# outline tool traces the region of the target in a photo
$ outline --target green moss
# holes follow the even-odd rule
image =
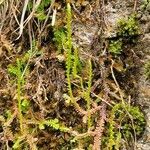
[[[142,3],[141,8],[143,11],[146,10],[150,10],[150,0],[143,0]]]
[[[131,119],[128,115],[124,116],[123,116],[123,114],[121,115],[125,118],[124,119],[122,118],[123,119],[122,124],[123,125],[121,130],[123,135],[127,138],[130,139],[132,134],[133,134],[133,133],[135,129],[136,136],[139,137],[140,137],[140,136],[144,130],[145,124],[146,123],[145,120],[144,115],[140,110],[138,107],[130,106],[129,107],[128,105],[127,110],[131,116]],[[131,120],[133,120],[134,126],[132,125]]]
[[[144,130],[146,124],[145,120],[144,115],[140,110],[139,108],[134,106],[130,106],[129,104],[124,105],[122,104],[116,104],[110,112],[107,134],[104,138],[103,136],[103,140],[105,147],[107,144],[107,148],[111,149],[110,150],[114,148],[117,149],[121,146],[120,140],[123,138],[126,140],[130,141],[132,137],[134,137],[136,133],[136,137],[140,137]]]
[[[108,51],[109,49],[109,53],[110,52],[114,55],[116,55],[121,54],[122,50],[122,41],[121,40],[117,40],[115,41],[110,41],[109,47]]]
[[[114,112],[112,113],[115,113],[115,119],[117,124],[118,121],[119,125],[121,122],[121,131],[122,135],[129,139],[130,137],[131,139],[131,134],[133,134],[133,130],[135,130],[137,136],[140,136],[144,129],[145,125],[145,120],[144,115],[140,110],[139,108],[134,106],[130,106],[129,104],[124,105],[126,106],[120,105],[119,105],[118,109]],[[134,126],[132,123],[133,120]]]
[[[46,8],[50,5],[51,1],[52,0],[42,0],[40,4],[35,12],[35,14],[36,18],[40,20],[41,21],[45,20],[47,16],[45,13],[45,8]],[[30,10],[30,12],[33,8],[33,2],[30,1],[28,4],[28,10]]]
[[[136,20],[136,16],[134,15],[129,16],[126,20],[125,18],[119,20],[117,26],[117,30],[118,30],[117,34],[120,36],[126,36],[124,37],[138,35],[140,34],[139,24],[138,26],[138,21]]]
[[[118,37],[117,41],[115,38],[115,40],[111,40],[109,43],[108,51],[112,54],[114,55],[118,55],[122,53],[122,49],[124,44],[124,42],[129,42],[134,43],[135,41],[135,37],[140,34],[140,30],[137,19],[136,20],[136,16],[137,15],[133,14],[131,15],[127,18],[123,18],[118,21],[117,26],[117,39]]]

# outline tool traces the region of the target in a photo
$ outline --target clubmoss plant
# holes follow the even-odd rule
[[[23,76],[24,69],[24,65],[22,61],[18,59],[17,58],[16,64],[15,66],[11,65],[9,65],[8,71],[10,72],[8,73],[15,75],[17,79],[17,95],[18,107],[19,115],[18,113],[19,118],[20,128],[21,132],[23,132],[23,122],[22,109],[21,104],[22,98],[21,100],[22,92],[22,88],[24,84],[24,74]]]
[[[116,143],[116,139],[115,124],[116,124],[115,121],[115,114],[119,107],[119,105],[115,105],[117,106],[114,106],[111,112],[109,119],[109,126],[108,130],[109,134],[108,143],[108,149],[111,150],[112,150]]]
[[[82,67],[81,62],[79,57],[78,48],[75,47],[73,53],[73,61],[72,74],[74,78],[79,77],[79,75],[81,71]]]
[[[26,79],[29,72],[30,60],[34,55],[33,50],[37,49],[36,42],[34,43],[31,51],[19,56],[14,63],[8,66],[8,72],[11,74],[10,79],[13,79],[16,89],[15,98],[18,108],[16,108],[14,113],[7,112],[6,116],[0,116],[0,121],[2,123],[13,121],[18,125],[19,121],[20,129],[17,125],[17,129],[12,133],[13,147],[12,149],[28,149],[35,150],[40,148],[36,148],[36,143],[41,146],[47,139],[47,129],[49,130],[56,131],[55,136],[58,132],[67,132],[64,136],[64,139],[60,139],[56,144],[66,141],[74,142],[76,144],[71,144],[66,148],[61,145],[63,149],[72,149],[77,146],[76,150],[82,149],[95,150],[106,149],[111,150],[115,149],[117,150],[121,148],[121,140],[124,139],[127,141],[131,139],[134,131],[138,137],[143,131],[145,123],[144,116],[137,107],[131,106],[124,101],[126,95],[120,86],[119,88],[120,82],[118,84],[113,71],[116,62],[110,66],[111,61],[113,61],[113,57],[94,56],[89,56],[84,67],[81,63],[79,49],[73,45],[71,24],[72,20],[72,15],[71,6],[68,2],[66,12],[66,26],[58,29],[54,28],[54,41],[58,49],[59,54],[63,55],[63,61],[58,62],[52,50],[45,47],[44,48],[45,55],[33,61],[38,60],[34,69],[31,75],[36,75],[30,80],[33,80],[37,77],[39,77],[39,84],[31,81],[34,85],[31,91],[29,91],[30,95],[38,88],[39,92],[36,93],[31,104],[30,104],[26,95],[29,92],[23,88],[27,85]],[[136,18],[131,16],[127,19],[123,19],[118,22],[118,37],[110,41],[108,50],[112,55],[119,56],[122,52],[123,44],[123,40],[133,36],[139,34]],[[32,32],[31,37],[38,34],[39,31],[44,34],[45,28],[41,29],[43,22],[46,26],[45,21],[47,17],[46,12],[52,0],[46,0],[38,1],[35,2],[40,2],[38,9],[35,10],[34,15],[34,20],[39,28],[37,30],[29,23],[28,30]],[[49,94],[49,90],[55,91],[55,83],[61,83],[61,82],[55,82],[55,80],[62,78],[66,81],[62,82],[67,84],[67,89],[64,88],[65,93],[64,98],[70,107],[68,109],[72,108],[74,109],[67,111],[63,104],[62,107],[63,111],[59,112],[63,99],[56,101],[52,94]],[[68,118],[67,113],[76,110],[69,116],[70,120],[65,123],[70,127],[66,127],[54,116],[57,116],[63,120]],[[41,101],[43,97],[51,98],[52,107],[44,106],[50,102],[48,101]],[[29,0],[30,2],[28,6],[30,11],[32,11],[34,6],[35,1]],[[59,1],[54,4],[54,10],[59,4],[62,9],[64,2]],[[60,64],[61,62],[65,62],[66,80],[64,79],[64,63]],[[45,79],[45,68],[46,70],[46,76],[49,70],[52,73]],[[4,130],[8,127],[15,125],[11,122],[8,126],[4,125]],[[52,75],[58,74],[59,78],[49,78]],[[61,95],[62,86],[56,85]],[[105,138],[105,145],[101,144],[102,136]],[[54,86],[45,82],[48,78],[49,82],[54,82]],[[50,44],[49,48],[53,47],[53,43],[48,40],[48,45]],[[50,70],[49,67],[51,64],[54,69]],[[52,141],[61,136],[50,139]],[[46,56],[50,57],[47,61]],[[94,58],[98,57],[98,61]],[[110,74],[112,69],[112,77]],[[53,108],[57,110],[53,112]],[[68,133],[72,136],[68,137]],[[55,65],[52,63],[58,63]],[[41,137],[41,131],[43,137]],[[18,55],[22,52],[21,50]]]
[[[20,128],[21,134],[23,131],[23,117],[22,112],[24,112],[29,106],[29,102],[27,102],[27,99],[22,99],[23,96],[24,98],[24,91],[25,79],[28,74],[29,70],[28,71],[29,67],[29,64],[30,60],[37,52],[35,49],[33,52],[33,48],[35,48],[35,44],[33,41],[33,46],[31,50],[30,50],[21,57],[23,58],[17,58],[16,63],[17,64],[12,65],[11,63],[8,67],[8,70],[9,74],[15,77],[17,79],[15,79],[17,87],[16,91],[17,95],[18,109],[18,113]]]
[[[74,103],[73,100],[74,98],[73,97],[71,85],[71,77],[70,77],[72,65],[72,46],[73,48],[72,43],[72,37],[71,22],[72,17],[71,14],[71,7],[69,3],[67,5],[67,42],[65,46],[66,50],[65,48],[66,54],[66,58],[67,56],[66,61],[66,70],[67,68],[66,72],[67,78],[68,88],[69,94],[71,98],[72,103]]]

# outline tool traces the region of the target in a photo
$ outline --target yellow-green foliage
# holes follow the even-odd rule
[[[41,21],[45,20],[47,16],[45,13],[45,8],[46,8],[51,4],[51,0],[42,0],[35,13],[35,16]],[[32,10],[33,6],[33,1],[31,0],[28,4],[28,9],[31,10]]]
[[[37,52],[35,45],[35,42],[33,42],[32,48],[20,58],[17,58],[16,62],[13,66],[11,63],[8,67],[8,71],[10,74],[11,75],[15,77],[16,85],[17,85],[16,90],[17,99],[18,105],[18,109],[19,113],[18,114],[20,126],[20,131],[23,132],[23,117],[22,113],[27,111],[27,110],[29,107],[29,101],[28,103],[27,99],[23,99],[22,97],[24,97],[24,91],[23,87],[25,84],[25,79],[29,72],[29,62],[30,60]]]
[[[57,118],[53,119],[44,120],[44,119],[38,121],[34,118],[26,118],[28,110],[30,106],[29,101],[25,98],[24,93],[24,87],[29,70],[29,60],[36,54],[35,50],[37,50],[36,43],[33,43],[31,50],[26,53],[21,57],[16,59],[15,63],[8,66],[8,71],[12,76],[9,77],[14,80],[16,84],[16,90],[18,109],[18,117],[20,128],[21,133],[17,133],[14,143],[13,149],[24,149],[21,144],[26,142],[28,137],[27,136],[32,132],[34,132],[34,137],[38,130],[43,130],[49,127],[53,129],[53,130],[57,130],[70,133],[75,136],[74,140],[78,142],[80,148],[85,147],[91,149],[94,144],[92,142],[94,137],[98,137],[97,140],[100,144],[101,137],[99,137],[96,135],[104,134],[105,142],[109,150],[118,149],[120,148],[120,142],[122,138],[129,139],[133,136],[130,135],[135,131],[138,137],[143,132],[145,124],[144,116],[138,107],[134,107],[129,105],[124,102],[117,104],[111,101],[109,103],[104,99],[103,86],[100,94],[98,90],[91,93],[92,86],[93,72],[92,67],[95,69],[92,65],[91,59],[88,59],[86,66],[89,68],[83,68],[84,73],[81,75],[81,64],[79,56],[79,52],[77,48],[73,46],[71,25],[72,19],[71,7],[68,2],[66,12],[66,20],[67,18],[66,28],[54,29],[54,40],[58,48],[58,52],[63,53],[66,63],[66,78],[68,86],[68,94],[64,95],[65,98],[70,101],[75,110],[81,114],[83,121],[82,125],[77,126],[77,132],[73,129],[65,127],[61,124]],[[123,38],[127,36],[131,36],[139,34],[139,30],[137,22],[134,16],[131,16],[127,19],[123,19],[118,22],[118,34],[121,38],[118,40],[111,41],[109,45],[109,52],[115,55],[121,54],[122,50]],[[45,14],[45,10],[50,4],[52,0],[43,0],[39,6],[35,13],[36,16],[40,21],[45,20],[46,16]],[[103,99],[106,103],[106,110],[101,116],[100,107],[105,107],[101,102]],[[34,2],[30,1],[29,6],[29,10],[32,10]],[[147,73],[149,77],[149,65],[145,66],[146,70],[146,75]],[[12,115],[8,110],[7,115],[8,120]],[[5,122],[4,116],[0,116],[0,121]],[[96,102],[95,98],[96,97],[101,100],[97,101]],[[108,119],[108,121],[105,127],[105,121]],[[34,127],[28,127],[33,123]],[[84,102],[83,103],[80,108],[80,102]],[[109,117],[105,120],[105,115]],[[102,117],[102,122],[98,123],[98,119],[100,122]],[[95,93],[99,94],[98,96]],[[134,125],[131,122],[133,121]],[[29,146],[29,143],[26,144]],[[98,85],[95,89],[97,89]],[[111,115],[105,114],[107,113]]]
[[[13,149],[16,150],[21,148],[21,142],[25,139],[19,138],[17,139],[16,139],[15,143],[14,141]]]
[[[45,126],[48,126],[56,130],[59,130],[63,132],[66,132],[70,130],[69,128],[65,127],[62,125],[61,126],[58,119],[51,119],[49,120],[44,120],[39,123],[39,128],[41,129],[45,129]]]
[[[107,146],[109,150],[113,150],[114,147],[118,147],[119,149],[119,144],[121,144],[117,142],[120,141],[121,137],[120,136],[120,131],[117,131],[116,133],[116,126],[115,128],[116,124],[116,121],[115,120],[116,116],[115,115],[118,110],[120,106],[120,104],[116,104],[112,109],[110,114],[109,121],[108,133],[109,133],[108,141],[107,145],[108,144]]]
[[[150,0],[143,0],[142,3],[141,8],[144,10],[146,10],[150,8]]]
[[[62,53],[64,49],[66,44],[66,39],[67,41],[66,36],[66,32],[64,28],[59,28],[61,29],[55,29],[54,32],[54,40],[57,46],[58,52],[61,53]]]
[[[25,66],[24,62],[23,62],[19,59],[16,60],[16,64],[15,66],[11,65],[9,65],[8,70],[9,73],[14,75],[16,76],[17,84],[17,97],[18,103],[19,119],[21,133],[23,131],[22,118],[22,112],[21,101],[22,101],[21,97],[23,92],[22,90],[23,90],[22,88],[24,84],[24,79],[25,73],[23,76],[23,73],[25,68],[24,64]]]
[[[72,74],[74,78],[79,77],[79,73],[80,73],[82,68],[79,56],[78,51],[78,50],[75,46],[73,53],[73,57],[72,55],[73,59],[72,57],[73,61]]]
[[[72,103],[74,103],[73,100],[74,98],[73,97],[71,85],[71,78],[70,78],[72,62],[72,38],[71,34],[72,36],[71,23],[72,18],[71,15],[71,7],[69,3],[67,5],[67,40],[65,48],[66,58],[67,56],[66,61],[66,70],[67,68],[66,72],[67,76],[68,88],[69,94],[71,98]]]
[[[136,16],[134,15],[129,16],[127,19],[123,19],[125,18],[119,20],[117,26],[118,27],[117,30],[118,30],[117,34],[120,36],[130,36],[139,35],[140,33],[138,22],[137,23]]]
[[[129,139],[131,138],[131,134],[135,131],[132,130],[135,130],[137,138],[138,136],[139,138],[141,134],[144,130],[145,124],[146,123],[145,120],[144,115],[140,110],[138,107],[130,106],[128,105],[126,106],[127,110],[131,116],[131,118],[127,115],[128,114],[124,115],[125,111],[124,112],[120,112],[119,116],[121,120],[122,118],[122,126],[123,124],[121,131],[123,135],[124,136]],[[132,125],[131,120],[132,118],[133,120],[134,126]],[[120,109],[122,109],[121,107]]]
[[[28,73],[29,67],[29,62],[32,57],[38,53],[37,51],[36,42],[34,41],[31,49],[20,58],[17,59],[15,64],[14,65],[10,64],[8,67],[8,71],[15,81],[14,83],[16,83],[16,91],[18,107],[18,117],[20,126],[20,130],[14,137],[15,140],[13,141],[14,145],[13,144],[13,149],[23,149],[28,147],[28,149],[30,144],[31,144],[29,140],[28,142],[28,134],[33,131],[34,133],[34,129],[28,127],[27,122],[27,121],[31,122],[30,124],[38,125],[39,129],[45,129],[46,125],[48,127],[50,127],[55,130],[58,130],[64,132],[68,132],[70,129],[60,124],[58,119],[53,119],[37,121],[36,120],[31,118],[31,120],[26,120],[27,118],[23,116],[27,111],[29,109],[30,105],[29,101],[25,98],[24,93],[24,91],[25,79]],[[12,116],[8,110],[7,117],[8,119]],[[32,148],[36,149],[36,144],[35,146],[33,143]]]
[[[110,150],[114,149],[113,148],[117,149],[119,148],[121,143],[120,144],[120,139],[123,138],[130,140],[134,135],[134,130],[135,132],[137,137],[140,137],[141,133],[144,131],[145,123],[144,115],[140,110],[138,107],[131,106],[128,104],[122,105],[124,104],[116,104],[112,109],[110,113],[109,124],[108,133],[109,135],[107,140],[106,141],[108,140],[108,142],[106,142],[109,149]],[[133,125],[132,123],[133,120]]]
[[[122,40],[117,40],[115,41],[110,41],[109,47],[108,48],[109,52],[110,52],[114,55],[116,55],[121,54],[122,50]]]

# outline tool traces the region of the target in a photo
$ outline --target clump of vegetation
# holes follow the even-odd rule
[[[122,41],[121,40],[118,40],[114,41],[110,41],[109,48],[108,46],[109,53],[110,51],[113,55],[117,55],[121,54],[122,50]]]
[[[132,137],[132,133],[136,134],[136,137],[140,137],[143,132],[145,128],[146,123],[145,120],[144,115],[138,107],[137,107],[126,105],[126,109],[127,113],[125,112],[120,112],[122,113],[115,115],[118,117],[117,115],[119,115],[119,117],[122,121],[122,125],[123,125],[121,130],[122,136],[123,136],[128,139],[130,140]],[[123,113],[125,113],[127,114],[123,116]],[[120,110],[122,109],[121,107]]]
[[[26,82],[26,78],[29,73],[29,66],[31,58],[32,58],[38,53],[36,45],[36,42],[33,42],[33,46],[31,50],[30,50],[26,53],[20,58],[17,59],[15,64],[14,65],[10,64],[8,67],[8,71],[10,75],[10,77],[13,77],[13,84],[16,84],[16,92],[17,98],[16,96],[18,107],[17,113],[18,119],[18,121],[20,125],[20,128],[18,132],[14,135],[13,148],[14,149],[25,149],[23,148],[37,149],[35,144],[33,140],[31,143],[30,138],[34,138],[34,131],[36,127],[30,127],[31,123],[32,124],[39,127],[40,130],[44,130],[46,126],[49,127],[50,127],[55,130],[59,130],[63,132],[68,132],[71,130],[70,129],[60,124],[58,119],[54,118],[56,119],[35,120],[34,118],[28,116],[30,113],[28,110],[30,106],[30,103],[28,99],[26,99],[24,85],[25,87]],[[3,121],[5,125],[5,129],[8,125],[7,124],[12,122],[9,120],[13,120],[15,116],[8,110],[6,116],[7,114],[7,121],[3,120]],[[29,135],[30,133],[30,137]]]
[[[140,32],[138,22],[136,19],[136,16],[134,15],[129,16],[126,20],[125,18],[119,20],[117,24],[117,28],[118,32],[117,31],[118,36],[129,37],[135,36],[140,34]]]
[[[134,36],[134,37],[140,34],[140,30],[139,28],[138,21],[136,19],[136,15],[133,14],[131,15],[127,18],[123,18],[118,21],[117,26],[117,35],[118,39],[116,40],[111,40],[109,43],[109,48],[108,46],[109,53],[110,51],[113,55],[117,55],[121,54],[123,47],[123,42],[125,41],[129,41],[133,42],[136,40],[132,37]]]
[[[150,79],[150,60],[148,61],[147,61],[144,67],[144,73],[147,79]]]
[[[129,104],[116,104],[110,112],[109,122],[108,133],[106,133],[110,136],[104,138],[105,143],[107,143],[107,147],[110,149],[113,149],[113,147],[118,150],[121,145],[120,141],[121,141],[122,138],[128,140],[128,143],[133,137],[134,134],[134,137],[140,137],[143,132],[145,128],[146,123],[145,120],[144,115],[140,110],[139,108],[134,106],[130,106]]]
[[[41,21],[45,20],[47,17],[47,15],[45,13],[45,8],[46,8],[51,4],[51,0],[42,0],[37,9],[36,8],[35,17],[36,17]],[[31,12],[33,8],[33,5],[34,7],[33,1],[30,1],[28,4],[28,8]]]
[[[25,77],[27,74],[28,65],[27,67],[26,65],[26,58],[24,57],[25,59],[17,59],[16,64],[14,65],[9,65],[8,68],[8,72],[12,75],[14,75],[17,79],[16,78],[17,82],[16,80],[17,84],[16,82],[17,86],[17,95],[18,107],[19,117],[20,129],[22,133],[23,131],[23,118],[22,111],[28,107],[25,106],[29,105],[27,103],[29,102],[25,101],[27,102],[24,101],[26,100],[22,99],[23,95],[22,96],[23,92],[23,87],[25,84]],[[28,54],[28,58],[29,60],[29,56]]]
[[[149,10],[150,8],[150,1],[148,0],[143,0],[142,3],[141,8],[144,10]]]
[[[45,126],[49,126],[53,128],[55,130],[59,130],[65,132],[70,131],[70,129],[61,125],[60,126],[59,120],[55,118],[55,119],[48,120],[44,120],[39,122],[39,128],[41,129],[45,129]]]
[[[63,52],[67,38],[66,40],[66,32],[64,28],[59,28],[61,29],[55,29],[54,32],[54,39],[53,39],[57,46],[58,53],[63,53]]]
[[[87,61],[82,64],[80,57],[80,50],[73,44],[72,35],[72,13],[71,4],[67,2],[66,9],[66,26],[58,28],[52,26],[52,34],[49,39],[45,39],[47,45],[42,43],[43,38],[37,37],[48,32],[50,24],[46,21],[44,21],[48,16],[46,14],[52,2],[53,2],[52,9],[58,6],[63,7],[65,3],[60,1],[58,3],[50,0],[34,1],[28,0],[28,11],[24,6],[24,12],[21,16],[23,25],[23,28],[21,22],[20,28],[23,33],[24,29],[29,32],[29,40],[20,33],[24,38],[19,40],[27,39],[27,42],[21,51],[14,51],[13,54],[17,56],[7,57],[8,63],[8,72],[9,84],[13,90],[8,99],[5,97],[13,105],[8,111],[6,108],[4,115],[0,115],[1,128],[3,129],[4,149],[29,149],[34,150],[42,148],[40,149],[83,149],[94,150],[107,149],[112,150],[121,148],[121,141],[122,139],[128,142],[132,137],[135,138],[141,135],[144,129],[145,123],[144,116],[138,107],[131,106],[124,101],[127,97],[126,93],[120,87],[120,81],[117,82],[118,75],[116,79],[114,69],[123,70],[123,63],[120,64],[109,55],[102,57],[97,56],[92,53],[86,53]],[[129,17],[127,20],[123,19],[118,23],[118,39],[111,40],[108,47],[108,51],[114,56],[122,55],[123,47],[123,39],[127,36],[131,37],[138,33],[137,26],[135,18]],[[28,44],[32,45],[29,51],[24,53],[24,50]],[[57,15],[62,19],[61,14],[62,10],[60,8]],[[42,48],[42,55],[38,56],[35,54],[40,54],[38,48]],[[25,19],[29,13],[35,10],[33,14],[31,13],[29,18]],[[9,146],[9,141],[11,141],[13,145]],[[28,29],[26,30],[26,25],[28,22]],[[16,12],[15,17],[19,18]],[[8,58],[13,59],[9,62]],[[34,10],[34,9],[35,5],[38,7]],[[14,130],[14,124],[17,129]],[[35,41],[39,41],[38,45]],[[60,98],[56,97],[60,94]],[[57,48],[58,51],[53,51]],[[106,49],[101,49],[105,52]],[[35,24],[32,26],[33,21]]]

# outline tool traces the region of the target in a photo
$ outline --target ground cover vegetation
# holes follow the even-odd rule
[[[27,0],[23,1],[16,1],[2,0],[0,3],[0,45],[0,109],[0,145],[1,149],[28,150],[45,150],[49,149],[60,150],[101,150],[118,150],[123,148],[123,146],[135,148],[137,139],[142,135],[146,123],[140,107],[135,105],[134,99],[136,89],[133,84],[132,74],[138,70],[133,63],[132,52],[130,49],[135,43],[141,33],[135,12],[125,19],[119,19],[116,27],[117,33],[116,38],[105,38],[102,31],[106,29],[101,25],[100,27],[101,31],[97,38],[103,41],[102,46],[97,54],[95,52],[86,54],[86,60],[80,52],[80,48],[73,42],[73,36],[72,23],[75,16],[74,3],[76,3],[78,7],[83,9],[87,1],[79,1],[75,2],[69,1],[40,0],[34,1]],[[145,74],[149,79],[149,61],[145,66]],[[128,66],[124,60],[129,60]]]

